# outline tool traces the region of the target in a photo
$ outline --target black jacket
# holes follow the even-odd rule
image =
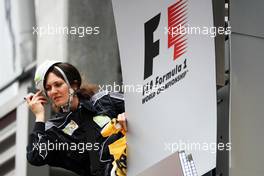
[[[60,167],[70,170],[82,176],[103,176],[108,175],[111,168],[110,155],[106,153],[102,153],[102,145],[105,140],[101,135],[101,130],[108,121],[108,119],[116,118],[118,114],[124,113],[124,104],[123,95],[118,93],[109,93],[104,91],[96,94],[91,98],[89,100],[79,97],[80,101],[79,107],[76,111],[67,113],[58,113],[52,118],[45,123],[41,122],[36,122],[33,132],[30,134],[27,149],[27,161],[33,165],[39,166],[47,164],[51,166]],[[102,156],[103,154],[104,161],[102,161]]]

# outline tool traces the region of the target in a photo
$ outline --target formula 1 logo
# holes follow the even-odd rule
[[[176,3],[168,7],[167,11],[168,17],[168,49],[173,47],[174,51],[173,58],[174,61],[184,54],[187,50],[187,34],[181,32],[182,27],[186,25],[187,21],[187,0],[178,0]],[[153,73],[153,59],[157,56],[159,55],[160,44],[160,40],[153,41],[154,35],[153,37],[154,33],[155,32],[159,25],[161,14],[162,13],[159,13],[144,24],[145,42],[145,48],[144,71],[144,80],[151,76]]]

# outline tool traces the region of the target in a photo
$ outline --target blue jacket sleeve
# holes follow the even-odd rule
[[[30,164],[34,165],[39,166],[47,164],[51,157],[52,156],[48,150],[48,146],[50,141],[51,141],[48,137],[45,132],[45,123],[43,122],[36,122],[33,131],[29,136],[29,138],[27,148],[27,159]]]
[[[93,105],[96,110],[98,114],[105,114],[112,118],[116,118],[118,114],[125,112],[125,107],[123,94],[116,92],[101,92],[92,97],[92,101]]]

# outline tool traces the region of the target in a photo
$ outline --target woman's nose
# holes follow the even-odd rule
[[[57,93],[57,89],[56,88],[52,86],[50,92],[52,96],[54,93]]]

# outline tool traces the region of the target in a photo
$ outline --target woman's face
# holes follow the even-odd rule
[[[69,88],[65,81],[59,77],[54,74],[55,73],[50,72],[49,74],[48,72],[45,88],[48,96],[56,106],[61,107],[59,106],[64,106],[68,101],[69,92],[68,91]]]

